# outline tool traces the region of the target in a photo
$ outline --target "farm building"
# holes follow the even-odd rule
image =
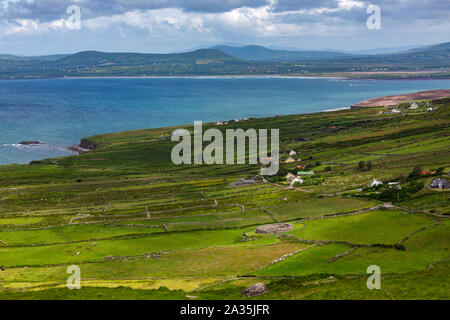
[[[286,159],[285,162],[286,163],[292,163],[296,161],[294,158],[290,157]]]
[[[382,181],[376,179],[372,179],[374,180],[369,184],[369,187],[374,187],[380,185],[384,184],[383,183]]]
[[[287,182],[291,183],[296,177],[294,174],[290,173],[289,172],[286,176]]]
[[[296,183],[303,183],[303,179],[300,177],[293,175],[295,174],[289,173],[288,173],[286,177],[288,183],[290,183],[292,185]]]
[[[420,107],[418,105],[416,102],[415,102],[411,103],[411,104],[409,108],[410,110],[414,110]]]
[[[253,179],[240,179],[230,184],[229,187],[239,187],[243,186],[252,185],[257,183],[257,181]]]
[[[445,179],[441,178],[438,178],[434,179],[430,186],[432,187],[430,188],[441,189],[450,189],[450,183]]]
[[[400,191],[401,187],[400,182],[390,182],[388,183],[389,187],[389,188],[394,189],[399,189]]]
[[[313,171],[300,171],[296,173],[298,174],[296,175],[301,176],[313,175],[316,173]]]

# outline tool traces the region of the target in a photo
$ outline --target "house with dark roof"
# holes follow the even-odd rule
[[[450,189],[450,183],[445,179],[441,178],[437,178],[435,179],[434,179],[430,186],[431,188],[438,189]]]
[[[256,184],[257,182],[256,180],[252,179],[240,179],[234,182],[229,185],[230,188],[240,187],[250,185]]]

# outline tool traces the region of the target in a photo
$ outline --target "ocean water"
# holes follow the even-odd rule
[[[80,142],[80,138],[96,134],[127,130],[186,124],[191,124],[196,120],[208,121],[225,120],[248,117],[261,117],[277,115],[307,113],[348,107],[365,99],[381,96],[408,93],[422,90],[450,88],[450,80],[407,81],[403,80],[375,81],[333,79],[258,77],[254,78],[154,78],[140,79],[132,78],[110,79],[61,79],[39,80],[0,80],[0,164],[25,163],[34,160],[72,154],[63,147]],[[27,140],[38,140],[46,143],[38,146],[21,146],[16,143]]]

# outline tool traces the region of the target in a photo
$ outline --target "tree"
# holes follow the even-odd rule
[[[358,167],[360,171],[364,171],[364,170],[366,166],[364,161],[360,161],[358,165]]]
[[[373,163],[370,159],[367,164],[367,171],[371,171],[373,167]]]
[[[419,165],[417,166],[415,166],[412,171],[409,175],[410,178],[420,177],[422,174],[423,170],[421,166]]]

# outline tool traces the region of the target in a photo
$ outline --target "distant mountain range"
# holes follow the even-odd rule
[[[401,53],[405,52],[409,50],[424,47],[421,45],[411,45],[407,46],[391,47],[381,48],[377,48],[362,50],[352,51],[347,53],[366,55],[388,54],[394,54]]]
[[[195,75],[269,75],[273,74],[294,75],[316,74],[359,71],[367,72],[376,71],[400,71],[443,70],[450,69],[450,42],[413,49],[400,53],[392,54],[365,55],[346,53],[334,51],[299,51],[275,50],[260,46],[246,46],[242,47],[220,46],[209,49],[201,49],[189,52],[168,54],[120,53],[109,53],[94,51],[89,51],[68,55],[53,55],[33,57],[21,57],[10,55],[0,55],[0,78],[5,79],[69,77],[112,76],[172,76]]]
[[[317,61],[335,59],[354,57],[356,55],[334,51],[299,51],[277,50],[270,49],[262,46],[250,45],[248,46],[239,47],[227,46],[217,46],[212,49],[220,50],[230,55],[244,60],[255,61],[274,61],[278,62],[285,61]]]
[[[34,56],[21,56],[6,54],[0,54],[0,59],[10,60],[15,61],[56,61],[66,57],[70,55],[68,54],[58,54],[54,55]]]

